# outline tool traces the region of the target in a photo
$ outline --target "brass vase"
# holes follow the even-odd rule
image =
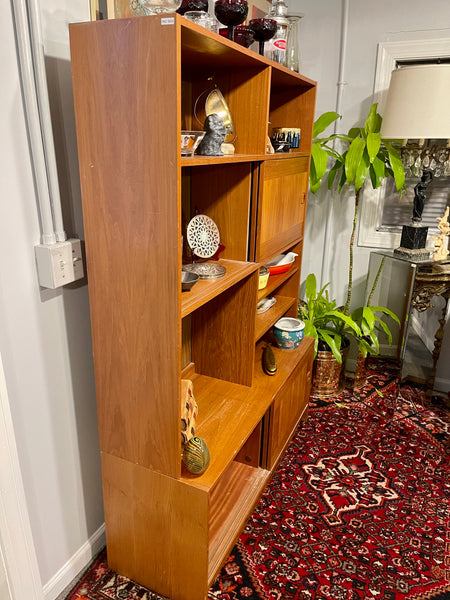
[[[345,348],[340,351],[342,358],[342,364],[339,364],[331,351],[319,350],[314,360],[313,367],[311,394],[312,396],[324,398],[335,396],[342,392],[345,386],[345,358],[348,348]]]
[[[353,389],[359,389],[365,385],[367,378],[367,357],[363,357],[360,351],[358,351],[354,381]]]

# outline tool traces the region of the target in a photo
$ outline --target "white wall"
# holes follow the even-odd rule
[[[375,2],[368,0],[348,0],[348,26],[343,65],[341,119],[338,123],[338,131],[346,133],[351,126],[362,125],[372,102],[376,64],[377,46],[379,42],[450,37],[450,29],[442,30],[450,25],[450,2],[446,0],[434,0],[425,7],[422,1],[414,0],[379,0]],[[331,281],[330,292],[340,305],[345,299],[348,269],[348,249],[354,205],[352,195],[344,192],[339,196],[328,191],[324,185],[317,195],[309,194],[305,236],[305,246],[302,271],[303,278],[312,271],[323,284]],[[288,0],[288,7],[294,12],[301,12],[305,15],[300,22],[300,49],[302,73],[318,81],[318,93],[316,109],[316,117],[326,111],[335,110],[339,78],[339,61],[344,0]],[[356,307],[362,303],[370,252],[370,248],[357,247],[354,268],[352,305]],[[447,324],[437,376],[440,385],[450,389],[450,328]],[[331,216],[328,231],[326,227],[328,210]]]
[[[0,98],[0,176],[2,183],[0,233],[0,353],[3,357],[4,367],[25,491],[41,578],[48,597],[56,596],[59,587],[82,566],[74,564],[73,558],[82,548],[83,562],[90,550],[88,539],[97,538],[103,522],[100,469],[87,288],[86,282],[56,291],[40,290],[37,278],[33,246],[40,241],[40,230],[27,139],[16,53],[11,5],[6,2],[0,22],[1,53],[0,68],[2,91]],[[67,49],[59,67],[68,69],[68,39],[67,26],[61,14],[77,20],[85,20],[89,17],[88,2],[69,2],[45,6],[48,15],[58,14],[54,21],[60,26],[59,43]],[[74,171],[70,186],[63,190],[65,203],[70,206],[71,217],[67,229],[72,234],[82,235],[77,177]],[[76,154],[73,139],[68,138],[65,150],[72,166]],[[61,101],[69,106],[70,89],[61,91]],[[69,115],[61,113],[62,126],[71,128]]]

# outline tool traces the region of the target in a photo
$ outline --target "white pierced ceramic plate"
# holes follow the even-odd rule
[[[220,243],[220,236],[219,231],[214,221],[209,217],[205,215],[197,215],[192,218],[187,227],[187,239],[189,246],[196,256],[200,258],[211,258],[218,250]]]

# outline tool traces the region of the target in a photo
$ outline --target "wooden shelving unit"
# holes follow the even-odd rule
[[[102,463],[108,566],[172,600],[202,600],[268,482],[300,420],[307,417],[313,342],[306,337],[295,352],[274,348],[279,370],[271,378],[262,371],[261,357],[275,321],[283,315],[296,316],[316,86],[314,82],[176,15],[164,15],[70,25],[73,80],[83,206]],[[179,157],[180,130],[201,128],[194,117],[197,98],[212,86],[211,79],[225,95],[236,127],[236,154],[225,157]],[[199,281],[190,292],[181,293],[182,240],[188,220],[200,211],[215,220],[225,247],[218,261],[227,269],[224,278]],[[208,445],[212,461],[205,473],[196,477],[183,469],[180,442],[181,381],[191,378],[199,411],[196,432]],[[265,151],[270,127],[301,127],[300,149],[288,154],[267,155]],[[286,250],[299,254],[289,272],[269,277],[267,288],[258,291],[258,273],[260,266]],[[257,316],[256,302],[270,293],[278,299],[274,307]]]

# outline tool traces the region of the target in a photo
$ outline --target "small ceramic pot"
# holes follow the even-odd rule
[[[295,318],[283,317],[274,324],[273,328],[273,332],[277,346],[282,349],[291,350],[296,349],[302,341],[304,334],[304,322]]]
[[[259,270],[259,283],[258,288],[259,290],[263,289],[267,286],[269,275],[269,271],[270,270],[265,267],[261,267]]]

